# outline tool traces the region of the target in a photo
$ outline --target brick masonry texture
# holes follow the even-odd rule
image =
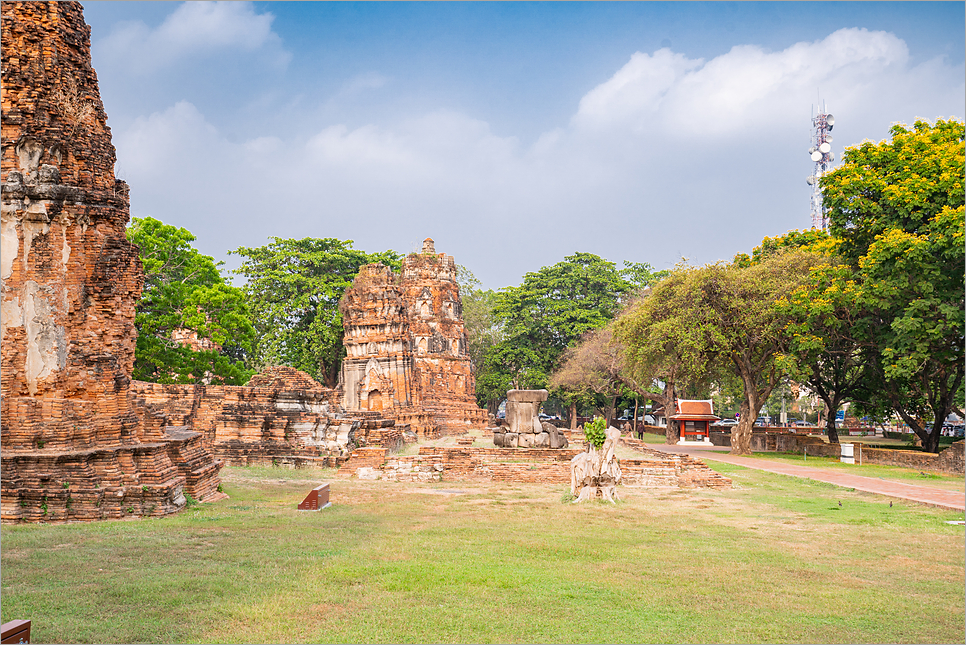
[[[384,449],[365,448],[354,451],[349,459],[339,470],[339,477],[399,481],[482,480],[521,483],[570,484],[570,461],[581,450],[567,449],[518,449],[509,451],[498,448],[422,446],[415,456],[394,456]],[[625,486],[648,488],[680,487],[687,488],[731,488],[731,480],[714,472],[699,460],[683,455],[671,455],[650,449],[635,440],[622,439],[622,443],[641,453],[641,458],[619,460]]]
[[[115,152],[90,57],[90,28],[84,23],[81,5],[75,2],[3,2],[2,7],[2,128],[0,236],[0,341],[2,345],[2,401],[0,435],[2,450],[2,521],[70,521],[167,514],[185,507],[186,494],[203,501],[217,498],[219,464],[204,447],[200,433],[166,428],[165,421],[138,405],[129,387],[135,348],[134,308],[143,286],[143,272],[136,247],[127,242],[124,232],[129,219],[128,186],[114,177]]]
[[[469,428],[484,428],[488,415],[475,403],[475,384],[462,315],[462,306],[456,279],[456,264],[451,256],[436,252],[432,240],[426,239],[421,253],[405,257],[399,274],[380,264],[364,265],[340,303],[345,332],[344,341],[347,353],[341,375],[342,406],[349,413],[361,411],[378,412],[410,426],[417,435],[424,438],[465,433]]]
[[[407,427],[377,413],[343,414],[337,403],[338,391],[322,386],[305,373],[290,367],[271,367],[253,377],[246,386],[172,385],[132,381],[132,389],[150,411],[166,418],[166,423],[175,426],[188,427],[202,434],[205,447],[218,458],[233,466],[268,465],[295,467],[336,467],[344,463],[354,447],[377,445],[394,452],[404,444]]]

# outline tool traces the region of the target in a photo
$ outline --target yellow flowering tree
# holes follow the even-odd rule
[[[803,282],[778,299],[775,308],[788,319],[788,350],[779,357],[779,363],[790,377],[807,385],[825,404],[828,411],[825,422],[830,443],[839,443],[834,414],[845,401],[863,401],[867,409],[871,406],[868,359],[870,354],[867,345],[857,334],[857,323],[863,314],[858,304],[858,288],[854,271],[837,252],[840,241],[821,230],[793,231],[780,238],[768,238],[754,251],[754,257],[761,258],[782,249],[795,248],[814,255],[816,262]]]
[[[870,142],[846,149],[843,166],[822,178],[823,195],[842,268],[840,284],[853,290],[843,302],[853,301],[852,336],[862,342],[868,388],[866,408],[890,407],[919,435],[925,449],[937,453],[942,424],[951,411],[963,409],[964,343],[964,277],[966,270],[964,247],[964,123],[953,120],[938,120],[934,125],[918,120],[911,129],[899,124],[892,128],[892,141]]]

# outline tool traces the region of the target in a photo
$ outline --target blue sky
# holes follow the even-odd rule
[[[88,2],[84,14],[92,27],[93,59],[118,153],[117,173],[131,184],[132,215],[151,216],[195,232],[199,250],[237,266],[228,249],[266,244],[269,236],[351,238],[358,249],[413,251],[427,235],[492,289],[519,283],[522,275],[580,251],[667,268],[685,256],[693,265],[727,259],[756,245],[763,237],[809,226],[808,145],[811,109],[820,94],[837,118],[833,148],[886,137],[892,122],[965,115],[964,3],[656,3],[163,3]]]

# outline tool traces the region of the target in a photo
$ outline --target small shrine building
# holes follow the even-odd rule
[[[713,404],[711,400],[688,400],[676,399],[676,412],[668,417],[679,422],[680,434],[678,445],[684,445],[697,443],[710,444],[710,425],[719,419],[713,412]]]

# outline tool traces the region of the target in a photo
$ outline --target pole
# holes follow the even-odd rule
[[[804,461],[807,462],[807,446],[808,445],[804,446]]]

